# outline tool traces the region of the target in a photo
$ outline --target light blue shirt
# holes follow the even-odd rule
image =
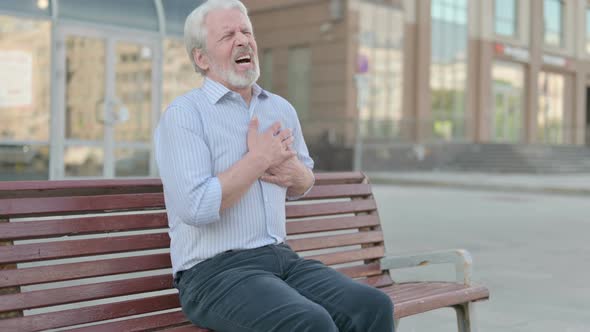
[[[309,168],[314,168],[303,137],[300,124],[295,110],[290,103],[281,97],[261,89],[257,84],[253,85],[253,96],[249,107],[238,93],[231,91],[219,83],[206,78],[203,86],[178,97],[168,107],[155,130],[155,155],[163,185],[168,218],[173,273],[188,269],[206,259],[228,250],[249,249],[282,242],[286,239],[285,201],[287,188],[257,180],[235,205],[221,212],[222,188],[217,175],[231,167],[247,153],[247,134],[249,122],[255,114],[259,120],[259,131],[263,132],[276,121],[281,121],[282,129],[291,128],[294,136],[293,148],[302,162]]]

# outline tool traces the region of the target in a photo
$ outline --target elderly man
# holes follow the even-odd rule
[[[156,158],[163,183],[169,221],[174,282],[178,289],[183,311],[193,324],[218,331],[313,331],[320,332],[343,331],[393,331],[393,306],[388,296],[373,288],[354,281],[317,261],[301,259],[285,242],[285,199],[296,199],[306,194],[313,185],[312,161],[309,155],[295,110],[285,99],[262,89],[255,83],[259,76],[258,54],[251,23],[243,4],[236,0],[209,0],[193,11],[185,21],[185,46],[196,71],[205,77],[203,86],[177,98],[166,110],[156,130],[155,139]]]

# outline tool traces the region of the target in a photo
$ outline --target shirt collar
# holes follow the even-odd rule
[[[207,77],[205,77],[202,89],[209,100],[213,104],[217,103],[225,96],[232,93],[232,91],[220,83]],[[260,96],[264,97],[268,97],[268,93],[257,84],[255,83],[253,86],[253,99]]]

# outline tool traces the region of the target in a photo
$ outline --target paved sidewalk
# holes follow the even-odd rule
[[[590,195],[590,174],[505,174],[442,172],[366,172],[373,184],[389,184],[411,186],[436,187],[500,191],[558,194],[569,195]]]

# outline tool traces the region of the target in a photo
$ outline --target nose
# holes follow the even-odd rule
[[[244,46],[248,44],[249,43],[249,39],[248,38],[244,33],[240,32],[238,32],[236,36],[236,42],[237,46]]]

